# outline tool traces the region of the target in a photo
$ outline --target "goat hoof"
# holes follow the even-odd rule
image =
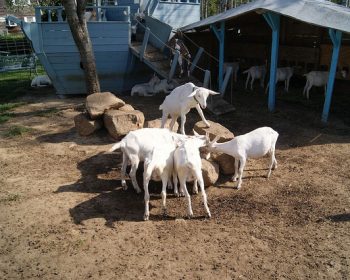
[[[148,221],[149,219],[149,215],[144,215],[144,221]]]
[[[211,217],[211,213],[207,213],[207,218],[210,219]]]
[[[237,181],[237,178],[236,177],[232,177],[232,181],[235,182]]]

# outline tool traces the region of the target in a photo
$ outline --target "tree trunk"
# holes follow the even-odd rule
[[[81,62],[85,75],[85,79],[87,94],[91,94],[93,93],[100,92],[100,86],[96,69],[95,59],[90,38],[88,33],[87,24],[85,18],[85,12],[86,0],[63,0],[63,5],[65,9],[67,20],[69,25],[75,42],[80,54]]]

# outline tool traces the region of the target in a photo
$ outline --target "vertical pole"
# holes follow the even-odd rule
[[[224,96],[229,79],[232,77],[232,67],[227,67],[224,80],[223,81],[222,86],[219,90],[221,98],[222,97]]]
[[[208,88],[209,88],[210,84],[209,86],[210,76],[210,72],[209,70],[205,70],[205,74],[203,83],[203,87]]]
[[[191,62],[190,73],[192,73],[198,62],[204,50],[202,47],[200,47],[197,52],[194,58],[192,64]]]
[[[220,25],[220,45],[219,62],[219,90],[222,86],[223,80],[223,73],[224,55],[224,49],[225,27],[225,22],[221,22]]]
[[[147,27],[145,32],[142,45],[140,51],[140,61],[143,61],[145,51],[146,51],[148,41],[150,33],[150,28]]]
[[[221,88],[223,80],[223,73],[224,55],[224,48],[225,44],[224,40],[225,34],[225,22],[221,21],[223,22],[220,22],[220,31],[218,31],[216,27],[213,25],[210,26],[212,31],[213,31],[217,38],[219,42],[219,89]]]
[[[272,42],[271,53],[270,74],[269,85],[268,108],[271,113],[275,110],[276,87],[276,77],[278,57],[279,45],[280,18],[280,15],[269,12],[266,13],[263,16],[270,26],[272,30]]]
[[[168,81],[170,81],[173,77],[175,73],[176,68],[178,61],[180,53],[177,49],[173,58],[173,59],[169,75]]]
[[[328,78],[326,95],[322,114],[322,119],[321,117],[322,122],[326,123],[328,119],[329,112],[331,103],[334,84],[336,74],[336,70],[339,56],[340,48],[341,44],[342,32],[338,30],[330,29],[329,30],[329,35],[332,41],[333,45],[332,59]]]

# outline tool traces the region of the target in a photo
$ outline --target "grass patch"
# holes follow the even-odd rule
[[[26,103],[22,102],[16,102],[14,103],[8,103],[0,104],[0,113],[3,113],[7,111],[23,105]]]
[[[4,114],[0,114],[0,124],[7,122],[8,120],[14,116],[14,114],[12,113],[2,113]]]
[[[8,196],[0,199],[0,202],[9,202],[18,201],[20,199],[20,195],[18,194],[8,194]]]
[[[23,135],[33,131],[33,129],[27,127],[21,126],[13,126],[9,128],[4,134],[5,137],[11,138],[19,136],[23,136]]]
[[[55,108],[49,108],[51,109],[44,110],[37,113],[34,115],[41,117],[51,117],[58,113],[61,110],[59,110]]]

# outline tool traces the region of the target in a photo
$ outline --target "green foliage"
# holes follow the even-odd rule
[[[18,136],[23,136],[23,135],[33,131],[33,129],[23,126],[16,125],[9,128],[4,134],[5,137],[12,138]]]

